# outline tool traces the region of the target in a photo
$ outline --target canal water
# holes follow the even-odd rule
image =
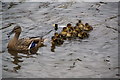
[[[2,28],[0,28],[0,31],[2,31],[2,52],[0,52],[2,55],[2,77],[5,78],[106,78],[110,77],[113,78],[117,78],[118,76],[118,68],[119,70],[118,63],[118,32],[120,32],[118,29],[118,3],[102,2],[96,2],[92,3],[92,2],[87,3],[71,2],[29,2],[17,3],[19,2],[13,3],[6,2],[2,4],[3,15],[2,16]],[[80,40],[82,39],[67,40],[61,45],[56,47],[54,52],[51,51],[51,43],[50,41],[55,32],[54,29],[53,24],[57,24],[60,25],[58,32],[62,29],[61,25],[66,26],[67,23],[71,23],[74,26],[79,19],[84,23],[88,23],[93,27],[93,31],[92,31],[88,34],[90,34],[89,38]],[[42,36],[47,39],[44,44],[46,45],[46,46],[39,48],[39,49],[36,54],[32,54],[30,55],[13,51],[11,51],[11,52],[7,50],[7,45],[9,41],[13,36],[13,35],[9,38],[7,37],[7,33],[11,31],[15,25],[18,25],[22,27],[22,31],[20,37],[21,38],[31,37]]]

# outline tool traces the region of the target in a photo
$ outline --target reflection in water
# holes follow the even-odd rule
[[[8,54],[9,52],[13,57],[13,61],[11,62],[17,66],[13,67],[13,69],[16,73],[17,71],[17,70],[21,69],[21,65],[19,63],[23,62],[22,58],[23,57],[18,55],[21,54],[26,54],[27,56],[26,57],[34,53],[30,53],[29,51],[18,51],[12,50],[8,50]]]

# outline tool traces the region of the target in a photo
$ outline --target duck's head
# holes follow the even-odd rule
[[[54,36],[57,37],[60,35],[58,33],[54,33]]]
[[[81,23],[83,21],[79,20],[78,19],[78,23]]]
[[[20,34],[22,30],[20,26],[15,26],[11,32],[7,34],[8,36],[9,38],[11,34],[16,33]]]
[[[72,26],[71,25],[69,22],[67,25],[68,28]]]
[[[56,38],[53,36],[52,35],[51,40],[54,40]]]
[[[86,23],[85,22],[85,26],[88,26],[90,24]]]
[[[76,26],[79,26],[79,23],[76,23]]]
[[[63,31],[66,31],[67,29],[67,27],[63,27]]]

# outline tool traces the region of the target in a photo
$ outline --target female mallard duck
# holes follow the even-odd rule
[[[93,30],[92,26],[90,26],[87,22],[84,27],[85,32],[86,31],[90,31]]]
[[[22,30],[20,26],[15,26],[13,29],[8,35],[10,37],[11,34],[14,33],[15,33],[14,37],[9,41],[8,46],[7,45],[8,50],[12,50],[23,51],[36,50],[37,51],[39,47],[42,47],[43,45],[44,39],[36,38],[25,38],[19,39],[20,34]]]

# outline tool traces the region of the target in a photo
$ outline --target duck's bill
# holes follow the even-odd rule
[[[13,35],[13,31],[10,32],[6,35],[8,35],[8,39],[12,33]]]

